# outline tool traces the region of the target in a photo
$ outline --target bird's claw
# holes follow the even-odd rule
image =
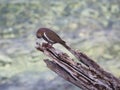
[[[42,43],[42,47],[52,48],[51,47],[53,46],[48,43]]]

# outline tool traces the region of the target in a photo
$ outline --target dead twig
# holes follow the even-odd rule
[[[46,55],[50,57],[53,60],[47,60],[49,59],[44,60],[48,67],[49,68],[53,71],[57,73],[58,75],[62,77],[66,80],[83,89],[84,90],[120,90],[120,80],[116,77],[104,70],[95,62],[86,55],[81,52],[73,50],[74,49],[69,48],[69,50],[80,62],[78,63],[76,62],[72,59],[65,53],[58,50],[48,44],[39,45],[37,48],[36,46],[37,50],[38,50],[42,52]]]

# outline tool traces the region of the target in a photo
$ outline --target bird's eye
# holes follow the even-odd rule
[[[41,38],[41,36],[37,36],[37,38]]]
[[[37,38],[42,38],[41,34],[39,34],[38,33]]]

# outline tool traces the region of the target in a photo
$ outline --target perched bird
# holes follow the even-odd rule
[[[70,49],[70,47],[66,45],[66,42],[61,39],[55,32],[47,28],[42,28],[38,29],[38,31],[36,33],[36,37],[38,38],[42,38],[50,44],[52,45],[56,43],[58,43],[62,45],[67,49]]]

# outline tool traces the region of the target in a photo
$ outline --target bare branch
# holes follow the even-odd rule
[[[49,68],[53,71],[57,73],[58,75],[62,77],[66,80],[83,89],[84,90],[120,90],[120,80],[114,76],[112,74],[105,71],[95,62],[86,55],[81,52],[73,50],[74,49],[69,48],[69,50],[80,62],[78,63],[76,62],[72,59],[65,53],[58,50],[48,44],[46,44],[44,43],[41,47],[40,43],[38,47],[35,47],[40,51],[42,51],[45,55],[49,56],[52,60],[47,60],[49,59],[44,60],[48,67]]]

